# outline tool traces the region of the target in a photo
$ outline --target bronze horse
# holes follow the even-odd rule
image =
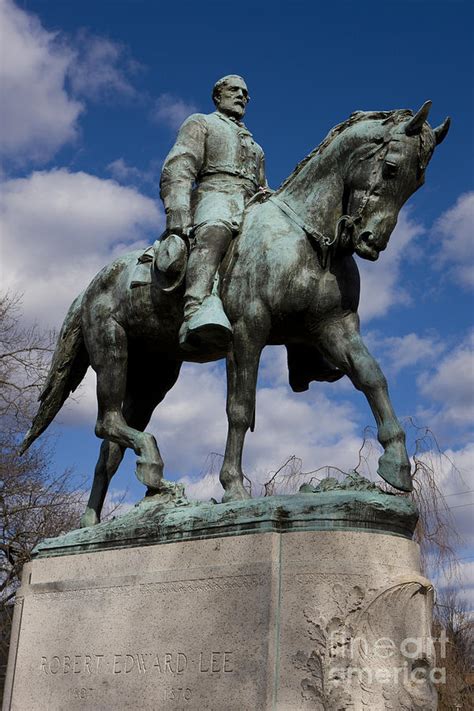
[[[379,460],[378,474],[395,488],[409,492],[412,486],[404,432],[393,411],[383,373],[361,339],[357,312],[360,292],[359,273],[353,254],[375,261],[388,243],[402,205],[424,182],[425,170],[435,148],[448,133],[449,119],[433,130],[426,121],[431,103],[427,101],[416,114],[405,110],[356,113],[334,129],[268,200],[248,205],[240,235],[234,240],[221,268],[221,297],[233,328],[233,341],[229,353],[210,353],[207,360],[227,356],[227,398],[228,438],[220,477],[226,502],[250,497],[244,486],[241,460],[245,435],[254,422],[257,373],[261,351],[268,344],[286,344],[291,385],[295,391],[306,390],[311,380],[335,380],[345,374],[365,394],[373,412],[384,451]],[[153,273],[150,284],[130,289],[139,252],[131,252],[105,267],[71,306],[63,324],[40,406],[23,446],[25,450],[49,425],[70,393],[80,384],[90,364],[97,374],[98,416],[94,432],[103,439],[90,497],[81,525],[97,524],[110,479],[116,471],[128,446],[137,454],[137,476],[153,496],[173,492],[173,483],[163,480],[163,462],[154,436],[144,431],[154,410],[177,380],[182,362],[190,359],[179,348],[178,333],[182,317],[182,289],[169,294],[160,290]]]

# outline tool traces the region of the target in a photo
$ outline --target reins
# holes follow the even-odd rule
[[[321,265],[324,270],[327,266],[330,248],[338,243],[341,232],[340,227],[343,220],[348,219],[352,219],[347,216],[342,216],[337,223],[334,236],[332,238],[324,235],[318,231],[310,228],[291,207],[280,198],[275,195],[272,195],[267,199],[272,202],[291,220],[296,223],[317,246],[321,253]]]
[[[321,268],[326,269],[328,265],[330,255],[336,251],[339,245],[344,229],[354,229],[356,224],[360,222],[362,215],[377,184],[376,180],[370,182],[361,200],[358,210],[354,216],[348,215],[342,215],[338,220],[332,237],[325,235],[306,224],[296,211],[280,198],[273,194],[268,197],[268,200],[272,202],[292,221],[297,224],[314,243],[319,250],[320,256]],[[384,142],[368,156],[365,156],[364,161],[374,157],[377,153],[385,148],[383,156],[379,156],[380,159],[387,155],[391,138]]]

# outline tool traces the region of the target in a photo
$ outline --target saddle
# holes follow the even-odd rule
[[[152,278],[152,269],[154,269],[158,285],[164,292],[173,292],[182,282],[186,272],[188,253],[188,243],[177,235],[164,233],[138,257],[137,263],[130,282],[130,289],[151,284]],[[272,193],[268,190],[255,193],[247,203],[244,213],[252,205],[266,201]]]

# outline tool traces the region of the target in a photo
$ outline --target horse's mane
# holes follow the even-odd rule
[[[348,128],[357,123],[368,120],[381,120],[385,123],[394,122],[392,123],[397,124],[409,117],[413,116],[413,112],[406,109],[400,109],[388,111],[357,111],[352,113],[349,118],[334,127],[328,134],[321,143],[299,162],[293,171],[283,182],[278,189],[278,191],[287,186],[301,171],[310,160],[315,156],[322,153],[333,141],[337,137]]]

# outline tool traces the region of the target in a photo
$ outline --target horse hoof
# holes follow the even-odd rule
[[[151,463],[141,458],[137,458],[136,469],[136,475],[139,481],[150,489],[160,489],[163,481],[163,463]]]
[[[378,473],[385,481],[398,490],[406,492],[411,492],[413,488],[411,473],[411,467],[408,459],[397,456],[387,451],[379,459]]]
[[[225,493],[222,499],[222,503],[225,503],[233,501],[248,500],[252,498],[248,491],[244,487],[241,483],[238,485],[232,486],[226,489]]]
[[[100,523],[100,520],[96,512],[87,506],[86,510],[80,519],[80,528],[84,528],[96,525]]]

